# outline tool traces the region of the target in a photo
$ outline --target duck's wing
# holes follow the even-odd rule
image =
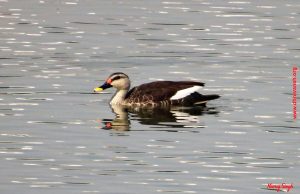
[[[135,87],[129,91],[126,97],[127,100],[135,103],[149,101],[156,102],[174,100],[179,100],[185,98],[199,89],[203,86],[204,86],[204,83],[199,82],[187,81],[180,81],[176,82],[170,81],[157,81],[155,82],[154,82],[143,84],[139,86]]]

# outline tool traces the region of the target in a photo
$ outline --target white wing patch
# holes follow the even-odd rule
[[[175,95],[170,98],[172,100],[176,100],[181,99],[187,96],[200,89],[202,87],[200,86],[195,86],[181,90],[177,91]]]

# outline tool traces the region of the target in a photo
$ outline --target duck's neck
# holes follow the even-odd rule
[[[117,90],[117,91],[113,97],[112,98],[110,104],[115,104],[113,105],[119,104],[123,104],[125,100],[126,95],[128,91],[129,90]]]

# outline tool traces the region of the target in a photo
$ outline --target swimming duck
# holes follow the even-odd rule
[[[197,92],[195,92],[205,85],[201,82],[187,81],[157,81],[140,85],[135,87],[130,90],[130,81],[129,77],[125,74],[121,72],[117,72],[110,75],[102,86],[94,88],[94,92],[100,92],[111,87],[117,88],[117,91],[109,103],[113,105],[138,106],[142,107],[147,106],[157,107],[161,106],[165,107],[174,106],[184,106],[205,105],[207,101],[216,99],[221,96],[215,94],[207,95],[203,95]]]

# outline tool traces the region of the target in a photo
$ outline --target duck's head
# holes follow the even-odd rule
[[[126,74],[119,72],[118,72],[110,75],[106,80],[104,84],[99,87],[94,88],[94,92],[99,92],[108,88],[113,87],[119,90],[129,90],[130,86],[130,82],[129,78]]]

